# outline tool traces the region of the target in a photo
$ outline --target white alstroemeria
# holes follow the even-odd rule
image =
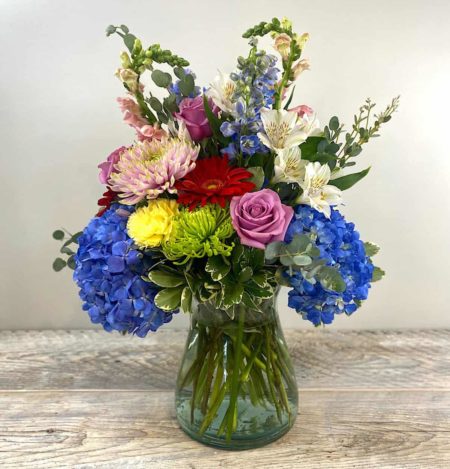
[[[229,74],[225,74],[219,71],[219,74],[210,85],[210,89],[206,93],[207,96],[212,99],[215,104],[223,111],[234,114],[235,110],[235,104],[232,100],[232,98],[236,88],[235,82],[231,79]]]
[[[331,176],[331,172],[328,165],[322,165],[318,162],[313,162],[306,165],[304,182],[299,183],[303,190],[302,195],[298,198],[297,202],[301,204],[306,204],[322,213],[328,218],[330,218],[331,211],[330,206],[341,203],[342,197],[342,191],[333,185],[328,185]]]
[[[297,146],[305,141],[308,136],[308,127],[304,122],[303,118],[299,118],[296,112],[283,110],[277,110],[261,109],[261,118],[263,125],[264,131],[257,134],[259,138],[264,145],[278,153],[281,150],[292,148]]]
[[[185,122],[180,120],[177,120],[178,125],[178,129],[175,125],[174,121],[170,121],[167,125],[169,132],[172,137],[177,138],[181,141],[187,142],[191,142],[192,144],[192,139],[187,129]]]
[[[281,182],[293,183],[294,182],[298,183],[304,180],[305,172],[307,161],[301,159],[301,149],[297,146],[292,148],[279,151],[274,161],[274,172],[275,174],[272,182],[276,183]]]
[[[320,123],[315,114],[309,115],[305,112],[302,117],[299,118],[298,123],[302,130],[306,133],[308,137],[311,136],[319,136],[322,134],[322,130],[320,127]]]

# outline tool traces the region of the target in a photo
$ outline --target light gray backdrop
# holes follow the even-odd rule
[[[231,71],[238,55],[247,53],[247,43],[239,37],[246,28],[264,19],[286,15],[293,20],[296,31],[308,31],[312,37],[304,53],[311,60],[311,70],[300,78],[294,103],[313,106],[324,123],[334,114],[350,124],[355,111],[368,95],[383,106],[395,94],[402,94],[401,110],[382,131],[382,137],[366,146],[359,167],[373,166],[370,176],[345,194],[347,218],[355,222],[364,239],[375,241],[383,247],[377,261],[388,273],[384,281],[373,288],[369,302],[352,318],[338,318],[336,328],[450,327],[449,263],[449,218],[450,158],[448,149],[450,9],[449,1],[390,0],[366,1],[350,0],[313,2],[301,0],[199,1],[39,0],[0,1],[0,6],[1,69],[0,80],[1,203],[0,284],[0,328],[79,328],[91,326],[81,307],[69,271],[54,275],[50,267],[59,245],[51,239],[52,229],[63,226],[74,232],[83,227],[96,210],[96,202],[103,189],[97,182],[97,166],[114,148],[131,142],[134,133],[123,123],[115,99],[124,92],[114,73],[122,46],[118,38],[105,38],[104,29],[110,23],[125,23],[147,44],[156,42],[190,59],[200,83],[207,84],[218,70]],[[310,328],[287,306],[285,294],[280,300],[284,325]],[[187,320],[180,315],[171,325],[180,326]]]

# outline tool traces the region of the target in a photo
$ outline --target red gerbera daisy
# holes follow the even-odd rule
[[[105,212],[109,209],[110,206],[116,197],[117,193],[113,191],[110,187],[108,187],[106,192],[104,192],[103,197],[98,200],[98,205],[103,208],[100,209],[96,216],[99,217]]]
[[[195,169],[189,173],[182,179],[176,182],[175,187],[178,192],[178,203],[188,205],[191,211],[198,205],[204,206],[207,203],[216,203],[225,208],[225,203],[234,196],[242,195],[254,189],[255,185],[252,182],[244,180],[252,177],[252,173],[241,167],[230,167],[228,164],[228,157],[213,156],[202,160],[197,160]]]

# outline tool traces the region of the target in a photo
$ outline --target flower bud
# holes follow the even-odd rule
[[[142,44],[140,40],[136,38],[134,42],[133,50],[133,54],[137,54],[142,51]]]
[[[304,33],[300,36],[296,36],[296,42],[300,49],[303,49],[306,43],[309,39],[309,33]]]
[[[116,75],[124,84],[126,84],[130,91],[135,92],[139,89],[138,78],[138,76],[133,70],[129,69],[123,69],[123,68],[117,70]]]
[[[288,18],[284,17],[281,21],[281,26],[285,29],[291,29],[292,27],[292,23]]]
[[[126,69],[130,67],[131,65],[131,61],[129,56],[127,52],[123,51],[120,55],[121,62],[122,66],[122,68]]]

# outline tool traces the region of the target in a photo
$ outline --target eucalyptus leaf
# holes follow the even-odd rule
[[[317,277],[321,284],[323,288],[333,291],[338,292],[344,292],[346,288],[346,285],[343,279],[338,270],[332,267],[328,266],[324,266],[318,271]]]
[[[61,258],[56,258],[54,261],[52,266],[54,271],[58,272],[62,270],[67,264],[65,260]]]
[[[65,234],[64,233],[62,230],[55,230],[52,235],[55,240],[61,240],[63,239]]]
[[[187,97],[193,93],[195,88],[195,84],[194,79],[191,74],[187,74],[179,81],[178,85],[179,89],[183,96]]]
[[[312,262],[312,258],[306,255],[297,255],[293,257],[293,259],[294,263],[298,266],[306,266],[311,264]]]
[[[172,80],[172,78],[170,74],[162,71],[160,70],[154,70],[151,75],[151,77],[153,81],[157,86],[162,88],[166,88],[171,84]]]
[[[136,38],[133,34],[129,34],[128,32],[123,38],[125,45],[128,49],[131,53],[132,52]]]

